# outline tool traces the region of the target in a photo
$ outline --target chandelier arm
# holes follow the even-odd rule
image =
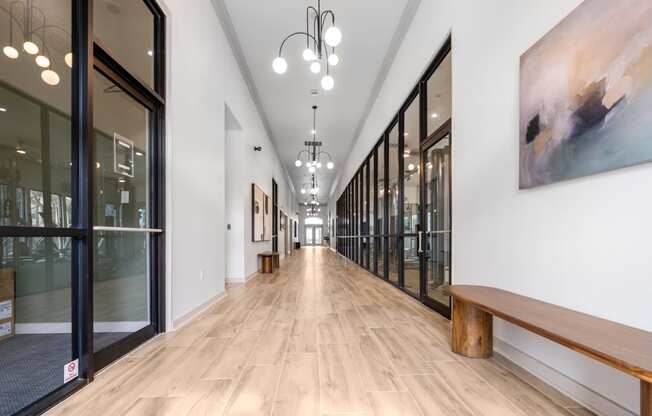
[[[325,151],[320,151],[319,155],[320,154],[321,155],[322,153],[327,155],[328,156],[330,161],[332,161],[332,156],[330,155],[331,154]]]
[[[335,15],[333,11],[331,10],[324,10],[326,11],[322,12],[321,19],[321,23],[323,28],[325,25],[326,20],[329,15],[331,16],[331,23],[334,27],[335,23]]]
[[[294,32],[286,37],[282,42],[279,48],[279,56],[281,56],[282,52],[282,50],[286,42],[291,38],[295,36],[301,35],[305,35],[309,38],[315,40],[314,35],[313,37],[310,33],[304,32]]]
[[[297,160],[300,160],[301,154],[305,153],[309,153],[305,150],[300,151],[297,155]]]

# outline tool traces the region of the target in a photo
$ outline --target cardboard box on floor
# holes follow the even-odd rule
[[[15,335],[15,270],[10,268],[0,269],[0,341],[1,341]]]

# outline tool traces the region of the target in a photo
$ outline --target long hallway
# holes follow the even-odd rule
[[[228,295],[177,331],[158,336],[100,373],[94,382],[48,413],[52,415],[310,415],[478,415],[496,416],[591,415],[576,403],[533,379],[527,384],[505,368],[501,359],[472,360],[453,355],[448,346],[449,326],[447,321],[398,290],[374,277],[325,248],[303,248],[272,275],[258,275],[246,284],[228,288]]]

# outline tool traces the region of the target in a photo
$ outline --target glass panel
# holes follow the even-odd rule
[[[378,205],[376,229],[378,235],[385,235],[385,230],[384,226],[385,199],[387,187],[385,175],[385,140],[381,140],[376,152],[377,156],[378,180],[377,186],[378,200]],[[376,252],[377,272],[379,275],[384,277],[384,253],[385,247],[384,242],[384,238],[376,239],[377,254]]]
[[[369,214],[369,219],[368,223],[369,227],[368,233],[371,237],[376,233],[375,223],[375,201],[374,197],[376,190],[374,179],[375,170],[374,166],[375,160],[375,154],[373,154],[369,160],[369,200],[368,204]],[[374,272],[376,271],[375,264],[375,254],[376,246],[374,238],[370,237],[368,240],[369,248],[369,269]]]
[[[450,245],[451,215],[450,206],[451,198],[450,185],[451,181],[450,172],[450,136],[446,136],[426,151],[426,207],[427,217],[425,247],[427,262],[426,276],[427,296],[446,306],[450,306],[450,298],[444,295],[442,289],[451,283],[450,267],[451,261]]]
[[[94,307],[94,349],[98,351],[149,325],[151,321],[149,308],[150,304],[149,251],[149,234],[142,233],[109,231],[95,232]]]
[[[317,245],[321,245],[322,243],[322,227],[314,227],[314,243]]]
[[[399,142],[398,131],[398,123],[391,131],[389,135],[389,175],[388,179],[389,185],[388,193],[387,197],[389,198],[389,213],[388,217],[389,225],[389,235],[396,235],[398,231],[397,225],[398,219],[398,198],[399,188],[398,184],[399,176],[399,168],[398,164],[399,160],[399,153],[398,146]]]
[[[148,143],[149,110],[128,95],[100,73],[96,71],[94,87],[95,157],[96,172],[95,185],[95,198],[96,202],[95,225],[102,226],[144,228],[148,227],[148,208],[149,176],[147,159]]]
[[[369,234],[367,223],[368,209],[368,182],[367,178],[368,168],[368,164],[364,164],[361,173],[361,205],[362,209],[361,224],[361,230],[360,234],[364,236]],[[368,238],[366,237],[361,238],[362,254],[362,259],[361,263],[364,268],[368,268]]]
[[[398,277],[399,261],[399,256],[400,254],[398,250],[398,238],[394,236],[388,239],[389,243],[388,253],[389,273],[388,279],[393,283],[398,285],[399,281]]]
[[[94,35],[99,42],[110,51],[113,56],[124,66],[149,86],[153,88],[154,80],[154,29],[155,19],[152,13],[142,0],[99,0],[94,2],[93,16],[94,20]]]
[[[420,184],[419,161],[419,96],[417,96],[408,107],[404,114],[404,146],[403,153],[405,173],[404,171],[404,231],[406,234],[417,233],[417,229],[419,224],[419,189]]]
[[[70,118],[60,115],[57,111],[69,111],[69,84],[68,75],[56,86],[50,86],[42,82],[36,82],[39,78],[33,59],[28,59],[23,52],[15,62],[4,57],[7,62],[0,65],[0,164],[0,186],[5,187],[1,215],[2,226],[64,227],[63,221],[57,221],[49,212],[52,207],[51,193],[70,197],[71,183],[71,137]],[[43,103],[43,99],[55,106]],[[22,86],[26,90],[18,90]]]
[[[0,415],[9,416],[64,385],[63,367],[73,360],[71,325],[72,312],[71,305],[71,242],[69,238],[22,237],[18,238],[0,238],[0,249],[2,256],[0,263],[0,380]]]
[[[417,237],[406,237],[404,239],[404,288],[416,295],[419,295],[420,291],[419,278],[419,258],[417,250]]]
[[[148,188],[149,169],[146,156],[148,152],[149,111],[97,71],[94,78],[95,166],[95,209],[94,226],[138,228],[148,227]],[[142,232],[122,232],[116,231],[95,232],[94,316],[95,352],[102,349],[149,325],[151,321],[150,312],[149,234]]]
[[[451,75],[452,71],[451,62],[451,54],[449,53],[432,75],[427,82],[427,106],[428,122],[427,135],[429,136],[451,118],[452,114],[452,88]]]

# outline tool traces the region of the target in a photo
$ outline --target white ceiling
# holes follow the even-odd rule
[[[376,81],[383,77],[395,51],[397,38],[406,28],[398,24],[419,1],[413,0],[322,0],[322,9],[333,9],[336,15],[336,22],[343,35],[342,43],[335,49],[341,61],[331,72],[337,84],[331,92],[324,92],[320,87],[321,75],[313,75],[300,55],[305,46],[305,40],[297,37],[286,44],[283,55],[288,62],[288,71],[283,75],[274,74],[271,64],[284,37],[293,32],[305,30],[305,8],[309,5],[316,6],[317,0],[223,0],[229,21],[225,29],[234,31],[229,35],[237,44],[253,83],[264,114],[267,119],[276,148],[292,180],[300,201],[308,200],[298,192],[304,184],[309,182],[310,175],[305,167],[297,168],[294,163],[298,152],[304,149],[304,141],[309,139],[312,126],[312,104],[319,106],[317,121],[318,139],[324,143],[323,149],[333,156],[336,168],[330,172],[323,166],[317,175],[320,191],[318,196],[321,202],[327,202],[332,185],[352,146],[358,127],[368,111],[368,102],[375,92]],[[319,89],[319,96],[311,96],[310,89]]]

